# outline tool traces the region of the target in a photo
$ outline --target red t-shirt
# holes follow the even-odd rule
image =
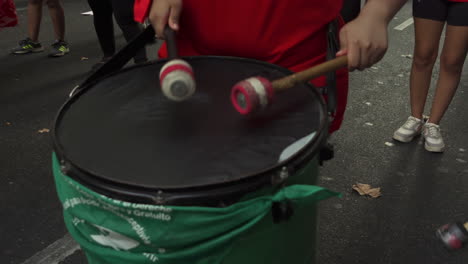
[[[265,61],[285,67],[293,71],[299,71],[325,61],[327,24],[339,16],[342,0],[325,1],[321,0],[212,0],[183,0],[183,12],[180,17],[180,30],[177,35],[178,52],[180,56],[198,55],[212,55],[245,57]],[[344,112],[347,96],[347,69],[339,71],[338,90],[338,107],[335,122],[330,130],[336,130],[340,125]],[[148,14],[152,0],[135,0],[135,19],[140,22],[144,21]],[[322,77],[312,81],[317,86],[324,86],[326,79]],[[159,53],[161,57],[167,56],[166,49],[162,48]]]

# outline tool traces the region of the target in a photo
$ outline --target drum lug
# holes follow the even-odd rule
[[[276,185],[280,184],[284,182],[288,179],[289,175],[289,171],[287,167],[282,167],[280,172],[272,176],[272,180],[271,178],[272,185]]]
[[[156,193],[158,194],[154,197],[153,198],[154,203],[158,205],[162,205],[166,203],[166,199],[164,197],[163,191],[160,190]]]

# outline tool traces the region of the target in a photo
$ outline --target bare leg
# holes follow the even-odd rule
[[[448,25],[446,31],[446,36],[440,60],[440,71],[435,94],[432,106],[429,122],[432,123],[439,124],[453,97],[459,84],[464,62],[467,55],[468,47],[468,27],[464,26],[452,26]]]
[[[53,23],[55,35],[56,39],[59,40],[63,41],[65,37],[65,22],[64,11],[62,6],[60,2],[60,0],[47,0],[47,3],[49,10],[50,15]]]
[[[27,8],[27,14],[28,32],[28,36],[32,41],[37,42],[38,42],[38,38],[39,34],[42,15],[42,0],[29,0]]]
[[[439,43],[441,34],[445,23],[438,21],[419,18],[415,18],[415,40],[414,55],[411,72],[410,81],[410,92],[411,114],[417,118],[422,119],[424,109],[428,92],[430,86],[433,67],[438,56]]]

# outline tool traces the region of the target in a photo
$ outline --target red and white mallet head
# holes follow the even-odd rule
[[[166,63],[162,68],[159,75],[161,88],[164,95],[170,99],[176,101],[182,101],[187,99],[192,96],[195,91],[196,87],[193,70],[191,66],[185,61],[180,59],[175,59]]]
[[[256,76],[258,77],[252,77],[237,83],[232,89],[231,94],[231,100],[236,110],[241,114],[246,115],[251,113],[259,109],[265,108],[270,104],[274,97],[274,91],[271,82],[265,78]]]

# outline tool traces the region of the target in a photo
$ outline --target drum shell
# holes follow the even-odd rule
[[[317,133],[313,142],[303,149],[294,157],[276,167],[267,169],[261,173],[239,180],[228,183],[189,188],[172,189],[146,188],[110,181],[83,168],[73,162],[68,156],[66,152],[56,137],[57,129],[54,129],[54,148],[57,158],[56,163],[61,165],[53,171],[56,176],[63,174],[102,196],[126,202],[138,204],[149,204],[169,206],[186,206],[223,207],[254,199],[258,197],[274,193],[287,186],[298,185],[315,185],[319,174],[318,154],[327,136],[327,120],[323,101],[314,87],[310,86],[311,91],[317,95],[323,111],[320,128]],[[315,263],[316,227],[316,204],[310,204],[305,207],[294,207],[291,215],[278,220],[273,208],[259,223],[232,242],[232,248],[228,255],[222,260],[221,264],[248,263]],[[98,251],[87,248],[85,244],[80,243],[87,257],[90,264],[116,263]],[[56,127],[68,105],[79,98],[81,94],[92,88],[92,83],[74,96],[62,109],[57,118]],[[74,238],[80,242],[80,234],[76,228],[76,223],[65,217],[67,227]],[[105,220],[89,219],[90,224],[99,224]],[[279,67],[277,68],[286,74],[289,72]],[[123,71],[131,71],[133,67]]]

